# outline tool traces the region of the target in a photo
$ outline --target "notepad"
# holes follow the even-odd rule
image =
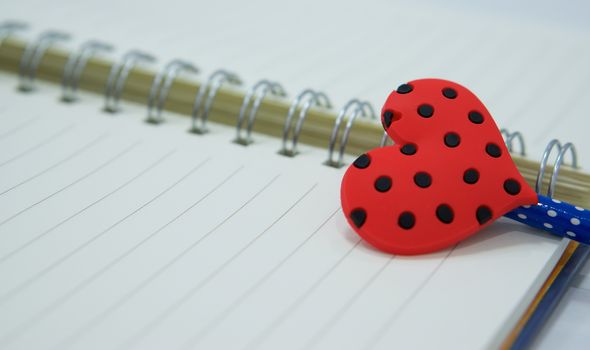
[[[49,94],[38,94],[34,108],[28,103],[30,96],[20,95],[4,83],[2,93],[5,98],[2,128],[2,186],[1,205],[0,315],[3,347],[109,348],[184,347],[224,348],[242,346],[254,348],[299,347],[362,347],[373,343],[377,346],[453,344],[459,335],[451,329],[472,329],[459,341],[468,348],[495,344],[518,318],[516,311],[525,307],[560,255],[565,244],[506,220],[495,224],[480,235],[449,250],[427,256],[405,257],[380,253],[361,241],[349,228],[339,207],[338,190],[343,170],[320,166],[325,151],[307,146],[298,157],[289,158],[276,154],[277,140],[260,134],[258,142],[246,148],[230,143],[234,129],[221,126],[204,139],[182,131],[187,120],[171,116],[166,124],[157,127],[139,122],[143,111],[137,108],[115,118],[102,115],[90,101],[74,107],[59,105]],[[420,337],[423,328],[430,329],[431,337]],[[38,117],[51,108],[51,119]],[[14,121],[15,114],[23,117],[25,125]]]
[[[0,348],[99,349],[293,349],[488,348],[502,345],[559,260],[568,242],[503,218],[475,236],[439,253],[411,257],[383,254],[361,240],[348,225],[339,205],[340,182],[346,167],[326,166],[328,139],[338,110],[352,95],[369,100],[376,109],[393,86],[418,74],[453,75],[489,94],[494,116],[511,131],[522,129],[536,141],[526,149],[537,160],[555,124],[531,122],[541,110],[559,118],[560,105],[547,97],[545,79],[569,80],[584,60],[568,56],[564,67],[551,63],[548,76],[534,75],[562,53],[542,50],[547,44],[579,48],[574,39],[562,44],[560,33],[534,39],[529,51],[519,42],[528,32],[512,22],[498,29],[488,17],[472,32],[461,31],[471,19],[451,13],[444,31],[430,31],[412,20],[439,21],[438,13],[415,7],[387,22],[383,4],[366,8],[381,20],[367,14],[362,20],[369,32],[339,21],[324,31],[327,5],[314,3],[317,13],[299,8],[305,3],[289,4],[293,9],[262,1],[230,11],[220,1],[203,7],[198,21],[173,2],[158,11],[163,17],[160,27],[153,24],[149,5],[111,4],[120,14],[115,16],[104,1],[87,7],[70,3],[71,17],[38,3],[39,13],[24,13],[26,7],[10,3],[6,13],[28,20],[38,29],[62,27],[85,40],[100,26],[103,36],[121,48],[119,52],[90,59],[80,81],[80,99],[71,105],[59,101],[60,91],[53,82],[60,82],[66,60],[77,48],[51,48],[40,64],[36,91],[27,95],[16,90],[15,64],[29,40],[8,39],[0,51],[0,106]],[[199,135],[189,132],[191,107],[199,87],[206,83],[207,75],[177,77],[166,99],[163,124],[146,123],[146,101],[152,79],[166,62],[175,57],[192,58],[210,74],[217,66],[237,71],[244,82],[243,87],[219,89],[210,112],[209,133]],[[295,157],[281,156],[281,132],[289,104],[299,91],[310,86],[329,93],[334,109],[310,108]],[[102,95],[111,66],[124,52],[137,46],[159,55],[162,65],[143,66],[132,71],[125,85],[119,113],[104,113]],[[252,143],[246,146],[235,143],[237,118],[245,93],[258,78],[278,78],[289,94],[286,98],[266,96],[257,114]],[[347,143],[346,165],[360,151],[379,146],[382,130],[379,124],[358,118]],[[556,193],[588,203],[587,175],[564,165]],[[556,138],[567,132],[584,148],[585,137],[563,125],[580,119],[579,104],[571,103],[566,122],[556,127]],[[514,156],[524,177],[534,179],[539,163],[519,156],[515,145]],[[264,24],[243,19],[256,13],[256,5],[266,6],[272,14]],[[538,88],[538,106],[516,100],[530,85]],[[569,104],[582,79],[553,92]],[[301,21],[277,15],[287,10],[310,17],[302,33]],[[520,69],[531,84],[516,83]],[[126,17],[135,10],[141,15],[128,22]],[[461,61],[464,51],[474,54],[471,60]],[[537,51],[547,54],[529,65]],[[392,21],[399,29],[391,39]],[[490,40],[478,46],[482,34]],[[448,40],[449,32],[461,39]]]

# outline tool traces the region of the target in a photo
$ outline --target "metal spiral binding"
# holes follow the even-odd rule
[[[500,131],[504,139],[507,148],[510,153],[514,153],[514,143],[513,145],[514,139],[518,141],[520,145],[520,150],[519,154],[524,157],[526,154],[525,143],[523,135],[519,132],[518,131],[510,133],[507,129],[503,128]]]
[[[289,109],[287,117],[284,125],[282,141],[282,147],[279,154],[291,157],[295,156],[297,153],[297,144],[300,133],[308,112],[312,105],[325,108],[331,108],[332,104],[326,95],[322,92],[317,92],[310,89],[306,89],[295,98]],[[287,144],[290,132],[292,128],[292,119],[297,109],[301,109],[298,117],[293,134],[291,148],[287,148]]]
[[[369,102],[362,102],[357,99],[352,99],[340,110],[333,127],[329,142],[328,153],[328,158],[324,163],[324,164],[332,167],[339,168],[345,165],[343,161],[345,149],[354,120],[359,116],[368,117],[372,119],[376,119],[375,111]],[[338,157],[335,161],[333,155],[340,126],[346,115],[349,115],[347,122],[340,141]]]
[[[186,72],[195,74],[199,71],[193,64],[182,60],[176,59],[170,62],[159,72],[157,74],[153,81],[148,98],[148,111],[147,122],[157,124],[163,122],[162,112],[170,89],[176,77],[182,72]]]
[[[70,55],[64,67],[64,71],[62,81],[62,95],[61,100],[65,102],[73,102],[77,99],[76,94],[81,76],[86,66],[89,59],[93,56],[101,52],[110,52],[115,48],[110,44],[94,40],[90,40],[89,42],[83,43],[78,51]]]
[[[5,39],[9,37],[14,33],[18,31],[22,31],[23,30],[28,29],[28,24],[24,23],[25,22],[13,21],[6,21],[1,23],[0,24],[0,47],[2,46]]]
[[[568,142],[562,145],[560,141],[556,139],[552,139],[547,145],[542,156],[536,180],[535,191],[540,194],[542,187],[543,180],[549,156],[554,148],[557,149],[558,153],[553,167],[553,171],[549,183],[547,194],[548,197],[553,197],[554,193],[555,187],[561,166],[564,164],[564,155],[569,151],[571,155],[571,167],[578,168],[576,149],[572,143]]]
[[[114,63],[109,73],[105,89],[105,99],[104,110],[111,113],[115,113],[119,111],[119,101],[123,91],[124,86],[131,71],[140,63],[152,63],[156,61],[155,57],[149,54],[136,50],[131,50],[123,55],[121,61]]]
[[[36,77],[38,65],[39,65],[47,49],[55,43],[68,40],[71,36],[66,33],[55,31],[46,31],[39,36],[37,40],[30,42],[26,47],[21,57],[19,68],[19,90],[23,92],[29,92],[33,90],[34,86],[33,84]]]
[[[385,130],[384,132],[380,142],[380,147],[385,147],[388,140],[390,140],[392,141],[392,145],[394,144],[393,140],[390,139],[389,136]]]
[[[218,70],[210,75],[206,83],[201,84],[194,101],[191,117],[191,132],[199,134],[204,134],[208,132],[207,126],[208,116],[217,92],[224,83],[228,83],[234,85],[241,85],[242,83],[241,79],[234,73],[223,70]],[[203,105],[203,100],[203,99],[207,93],[207,99]],[[198,120],[200,120],[200,125],[198,125]]]
[[[272,82],[268,80],[261,80],[251,87],[244,97],[239,113],[236,128],[236,137],[234,142],[245,146],[254,142],[251,136],[256,115],[263,99],[270,92],[271,95],[278,97],[286,97],[287,95],[283,87],[277,82]],[[248,120],[246,128],[246,137],[242,136],[241,130],[247,110],[254,95],[256,96],[248,115]]]

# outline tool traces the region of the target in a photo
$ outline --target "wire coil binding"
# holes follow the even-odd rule
[[[577,152],[573,144],[569,142],[562,144],[558,139],[552,139],[547,145],[542,156],[536,180],[535,191],[540,194],[542,189],[543,181],[548,161],[548,159],[554,148],[557,149],[557,156],[553,166],[552,174],[548,184],[547,197],[553,197],[560,169],[564,162],[564,157],[568,150],[571,155],[571,162],[570,166],[573,168],[578,168],[577,156]]]
[[[234,140],[235,143],[246,146],[254,142],[251,136],[256,115],[265,96],[269,93],[276,97],[286,97],[287,95],[281,84],[267,80],[261,80],[251,87],[246,94],[244,98],[240,109],[236,126],[236,137]],[[245,136],[243,136],[241,131],[248,108],[253,98],[255,99],[251,106],[248,116]]]
[[[204,134],[208,132],[207,124],[209,113],[216,95],[218,91],[224,83],[228,83],[232,85],[241,85],[242,83],[241,79],[234,73],[222,69],[216,71],[210,75],[206,83],[201,84],[194,101],[191,116],[191,127],[190,131],[197,134]],[[207,93],[207,99],[203,105],[203,99]]]
[[[514,153],[514,141],[517,140],[520,146],[520,152],[517,153],[522,156],[526,156],[526,151],[524,138],[522,134],[518,131],[514,132],[509,132],[508,129],[502,128],[500,131],[504,139],[506,147],[510,153]]]
[[[158,72],[154,79],[149,92],[147,105],[148,104],[147,122],[157,124],[163,122],[162,112],[170,89],[176,77],[182,72],[192,73],[194,74],[198,73],[198,69],[191,63],[183,60],[176,59],[169,62],[162,70]]]
[[[357,99],[352,99],[340,110],[333,127],[328,146],[328,158],[324,163],[324,164],[332,167],[339,168],[344,165],[343,159],[345,150],[354,120],[360,115],[362,117],[368,117],[372,119],[376,119],[375,111],[369,102],[362,102]],[[339,146],[338,158],[333,160],[333,155],[341,123],[348,114],[349,116],[345,128],[342,134]]]
[[[65,65],[62,80],[62,95],[61,100],[65,102],[74,102],[77,98],[76,93],[78,89],[80,79],[85,68],[90,58],[95,55],[102,52],[108,52],[113,51],[114,47],[110,44],[95,40],[91,40],[82,44],[79,50],[71,54],[70,55]]]
[[[17,21],[5,21],[1,23],[0,24],[0,48],[3,44],[4,40],[11,36],[16,32],[21,31],[28,29],[28,24],[23,22]]]
[[[384,132],[380,142],[380,147],[385,147],[387,143],[388,140],[391,140],[391,145],[395,144],[394,143],[393,141],[389,136],[385,130]]]
[[[332,105],[327,95],[322,92],[318,92],[311,89],[306,89],[299,94],[294,100],[290,106],[283,130],[282,147],[279,152],[279,154],[291,157],[295,156],[298,153],[297,148],[298,139],[302,129],[303,124],[307,116],[309,109],[313,106],[325,108],[331,108]],[[290,149],[287,145],[292,125],[293,117],[298,108],[300,111],[299,116],[296,122],[292,138],[292,143]]]
[[[121,61],[115,62],[112,66],[107,79],[104,92],[105,98],[104,110],[111,113],[115,113],[119,111],[119,101],[123,91],[125,84],[130,73],[139,63],[153,63],[156,61],[156,57],[138,50],[131,50],[123,55]]]
[[[332,104],[326,94],[310,89],[306,89],[296,96],[290,105],[283,129],[280,154],[292,157],[298,153],[297,146],[304,122],[311,107],[332,108]],[[343,158],[353,124],[357,116],[376,118],[374,110],[369,103],[354,99],[349,101],[339,112],[335,120],[328,146],[328,158],[323,164],[338,168],[344,165]],[[262,79],[249,89],[242,102],[237,121],[235,143],[247,145],[253,142],[251,134],[256,116],[264,98],[269,94],[278,97],[283,97],[287,95],[284,88],[278,83]],[[57,31],[47,31],[42,33],[25,47],[19,62],[19,90],[27,92],[33,90],[38,67],[48,49],[56,43],[69,40],[70,34]],[[198,69],[191,63],[176,59],[168,63],[154,78],[148,96],[148,122],[159,123],[163,121],[162,113],[171,87],[180,72],[197,73]],[[243,83],[236,74],[223,70],[218,70],[209,76],[208,80],[200,86],[193,105],[191,131],[202,134],[207,132],[207,123],[210,110],[218,91],[224,83],[239,85]],[[137,50],[131,50],[111,67],[105,87],[105,110],[113,113],[119,111],[119,101],[129,74],[139,63],[152,63],[157,60],[151,55]],[[92,56],[98,53],[112,51],[113,47],[106,43],[93,40],[83,44],[77,52],[70,55],[63,68],[62,87],[62,100],[70,102],[75,100],[80,79],[85,68]],[[577,152],[575,146],[569,142],[562,144],[558,139],[552,139],[547,145],[543,153],[537,175],[535,187],[537,193],[541,192],[548,161],[553,149],[557,149],[557,154],[548,184],[547,195],[553,197],[561,166],[565,164],[565,155],[569,152],[571,156],[571,168],[578,168]],[[521,132],[510,132],[506,129],[501,129],[508,151],[512,153],[515,149],[515,141],[519,146],[519,155],[526,156],[525,140]],[[28,24],[15,21],[8,21],[0,24],[0,47],[4,40],[15,32],[26,29]],[[341,136],[337,156],[334,160],[334,155],[340,127],[347,115],[348,118]],[[379,146],[384,147],[388,142],[389,136],[384,132]],[[242,135],[242,127],[246,120],[246,136]],[[299,110],[298,118],[294,122],[294,115]],[[289,148],[289,139],[291,134],[291,144]]]
[[[57,42],[69,40],[70,36],[69,34],[57,31],[47,31],[42,33],[41,33],[37,40],[30,42],[26,47],[21,57],[19,65],[19,84],[18,89],[23,92],[29,92],[34,90],[34,81],[36,77],[38,67],[48,48]]]

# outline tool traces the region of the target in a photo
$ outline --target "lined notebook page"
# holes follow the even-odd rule
[[[301,146],[302,153],[293,159],[276,154],[281,140],[256,135],[256,143],[246,148],[232,143],[235,129],[211,124],[212,132],[204,136],[190,135],[188,119],[166,116],[167,122],[158,126],[144,124],[145,109],[131,106],[115,116],[99,111],[100,99],[90,96],[71,106],[57,101],[57,88],[43,85],[35,95],[16,93],[12,76],[2,75],[0,115],[0,241],[0,347],[4,349],[132,349],[237,348],[252,349],[442,347],[473,349],[498,344],[514,324],[559,257],[565,245],[557,239],[503,219],[473,238],[439,253],[414,257],[394,256],[378,252],[361,241],[348,226],[339,206],[339,183],[344,170],[323,166],[327,150]]]

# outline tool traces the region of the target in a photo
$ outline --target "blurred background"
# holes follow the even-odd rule
[[[80,1],[66,0],[58,1],[24,0],[7,2],[0,5],[3,18],[29,21],[37,31],[51,28],[73,33],[76,40],[68,44],[75,48],[81,41],[93,38],[113,43],[119,50],[137,48],[156,54],[161,64],[173,58],[184,58],[197,64],[205,75],[220,67],[238,72],[247,83],[266,78],[277,80],[285,86],[291,96],[308,86],[325,91],[338,107],[352,97],[367,99],[378,109],[389,92],[403,82],[422,77],[448,78],[466,85],[479,95],[501,127],[524,132],[532,158],[539,158],[546,143],[553,137],[573,142],[581,149],[590,149],[587,133],[586,103],[590,95],[585,83],[590,77],[589,20],[590,5],[582,1],[511,1],[477,2],[460,0],[404,2],[382,1],[315,1],[305,0],[282,2],[266,0],[238,1]],[[587,157],[581,156],[582,164],[588,165]]]

